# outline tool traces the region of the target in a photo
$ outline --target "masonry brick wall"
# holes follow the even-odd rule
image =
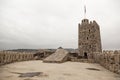
[[[5,51],[0,51],[0,65],[6,64],[14,62],[23,61],[33,60],[34,59],[34,55],[33,57],[34,53],[28,52],[30,53],[26,52],[19,52]]]
[[[109,70],[118,74],[120,74],[120,50],[113,51],[109,51],[108,50],[104,51],[102,53],[100,52],[95,52],[90,55],[92,55],[88,60],[84,59],[82,59],[72,58],[71,61],[86,62],[94,63],[98,63],[102,66]],[[15,62],[24,61],[32,60],[36,59],[34,57],[34,53],[30,52],[19,52],[5,51],[0,51],[0,65],[11,63]]]
[[[120,74],[120,51],[116,50],[117,51],[104,51],[101,53],[97,52],[93,53],[93,58],[94,62],[101,64],[100,65],[113,72]]]

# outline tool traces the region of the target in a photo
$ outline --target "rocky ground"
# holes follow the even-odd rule
[[[58,64],[56,63],[43,63],[42,61],[38,60],[36,61],[30,61],[18,62],[5,65],[0,67],[0,80],[120,80],[120,75],[113,73],[107,70],[98,64],[85,63],[75,62],[67,62]]]

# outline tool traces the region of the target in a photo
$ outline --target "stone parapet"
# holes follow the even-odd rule
[[[94,62],[101,64],[100,65],[113,72],[120,74],[120,51],[118,50],[113,51],[109,50],[105,50],[107,51],[103,51],[103,52],[98,54],[98,52],[94,52],[93,55]]]
[[[20,52],[6,51],[0,51],[0,65],[11,63],[20,61],[24,61],[33,60],[34,58],[34,53],[28,52],[30,53],[26,52]]]

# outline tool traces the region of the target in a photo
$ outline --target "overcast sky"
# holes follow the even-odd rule
[[[86,17],[90,20],[96,20],[96,22],[100,25],[101,33],[102,45],[103,49],[120,49],[120,1],[118,0],[85,0],[87,1],[81,0],[0,0],[0,49],[7,49],[28,48],[38,48],[36,49],[43,48],[57,48],[61,46],[65,48],[77,48],[78,46],[78,23],[81,23],[81,21],[84,17],[84,4],[86,4],[87,12]]]

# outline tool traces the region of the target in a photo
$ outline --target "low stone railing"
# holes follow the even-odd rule
[[[30,52],[20,52],[6,51],[0,51],[0,65],[11,63],[20,61],[24,61],[33,60],[34,58],[34,53]]]
[[[101,64],[100,65],[113,72],[120,74],[120,51],[118,50],[114,51],[104,51],[101,53],[97,52],[93,53],[93,58],[94,62]]]

